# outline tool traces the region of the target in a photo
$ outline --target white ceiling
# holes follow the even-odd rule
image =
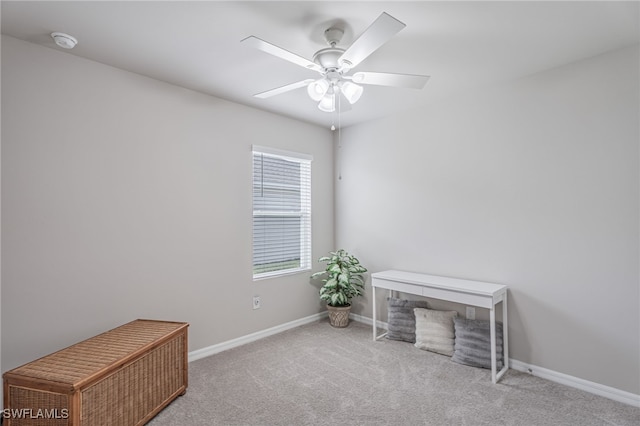
[[[341,45],[345,48],[384,11],[408,25],[354,70],[430,75],[431,79],[422,90],[367,86],[361,100],[341,116],[342,127],[376,118],[408,108],[422,106],[459,92],[514,79],[639,42],[639,2],[435,2],[431,1],[395,2],[320,2],[172,1],[109,2],[77,1],[57,2],[1,1],[1,27],[4,34],[222,98],[327,127],[332,124],[332,114],[320,112],[303,88],[268,99],[253,98],[253,94],[318,75],[314,72],[240,44],[241,39],[254,35],[311,60],[314,52],[324,47],[323,33],[332,23],[341,22],[346,30]],[[79,42],[75,49],[67,51],[54,45],[49,33],[59,31],[73,35]]]

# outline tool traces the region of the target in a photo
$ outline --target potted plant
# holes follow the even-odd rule
[[[324,275],[323,285],[320,289],[320,299],[326,301],[331,325],[335,327],[346,327],[348,324],[352,298],[362,295],[364,287],[364,279],[362,274],[368,271],[362,266],[357,258],[347,252],[343,249],[340,249],[335,252],[331,252],[328,256],[319,257],[319,262],[328,262],[325,270],[313,274],[311,278],[317,278]]]

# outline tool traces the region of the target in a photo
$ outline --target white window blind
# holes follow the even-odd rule
[[[311,156],[263,147],[253,146],[253,279],[311,269]]]

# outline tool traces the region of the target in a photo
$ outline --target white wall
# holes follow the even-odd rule
[[[638,49],[627,49],[470,94],[403,115],[344,129],[334,174],[329,131],[221,100],[4,36],[2,40],[2,371],[137,317],[190,321],[190,351],[309,315],[324,309],[305,274],[257,282],[251,281],[250,145],[256,143],[313,154],[314,258],[333,248],[332,174],[336,178],[336,233],[338,245],[353,251],[372,272],[392,268],[498,282],[510,285],[510,339],[513,358],[638,394],[640,377],[639,210]],[[355,312],[370,316],[370,299],[356,301]],[[263,309],[251,310],[251,295],[261,295]]]
[[[509,334],[511,355],[517,360],[640,395],[639,192],[639,91],[638,46],[565,66],[386,119],[344,129],[337,154],[336,180],[336,245],[353,251],[372,272],[391,268],[500,283],[509,285]],[[370,299],[360,299],[355,312],[371,316]],[[434,302],[434,307],[463,310],[462,306]]]
[[[1,350],[2,346],[1,322],[2,314],[1,316],[2,296],[2,244],[0,243],[0,372],[2,364]],[[0,137],[0,189],[2,186],[2,178],[1,180],[2,172],[1,161],[2,141],[1,134]],[[0,401],[4,401],[4,386],[0,391]],[[2,127],[1,101],[0,103],[0,130]],[[2,62],[0,54],[0,82],[1,80],[2,70],[1,64]],[[0,223],[1,225],[1,189],[0,191]],[[1,242],[2,229],[0,225],[0,242]],[[1,84],[0,86],[0,98],[1,96]]]
[[[136,318],[152,318],[190,322],[190,350],[198,349],[320,312],[324,309],[307,273],[253,282],[251,268],[251,144],[258,144],[312,154],[313,258],[333,249],[333,150],[330,131],[177,87],[58,51],[2,36],[2,371],[6,370]],[[252,295],[261,295],[262,309],[252,311]]]

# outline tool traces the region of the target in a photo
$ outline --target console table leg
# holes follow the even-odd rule
[[[496,349],[496,339],[495,310],[493,306],[490,310],[490,335],[491,357],[491,372],[492,382],[494,385],[497,381]]]
[[[373,333],[373,340],[376,341],[377,339],[377,330],[376,309],[376,295],[375,288],[376,287],[372,286],[372,301],[373,299],[372,306],[373,311],[372,313]]]
[[[503,364],[508,370],[509,366],[509,362],[508,339],[508,324],[507,301],[507,294],[505,293],[502,303],[503,303],[503,315],[502,313],[503,321]]]

